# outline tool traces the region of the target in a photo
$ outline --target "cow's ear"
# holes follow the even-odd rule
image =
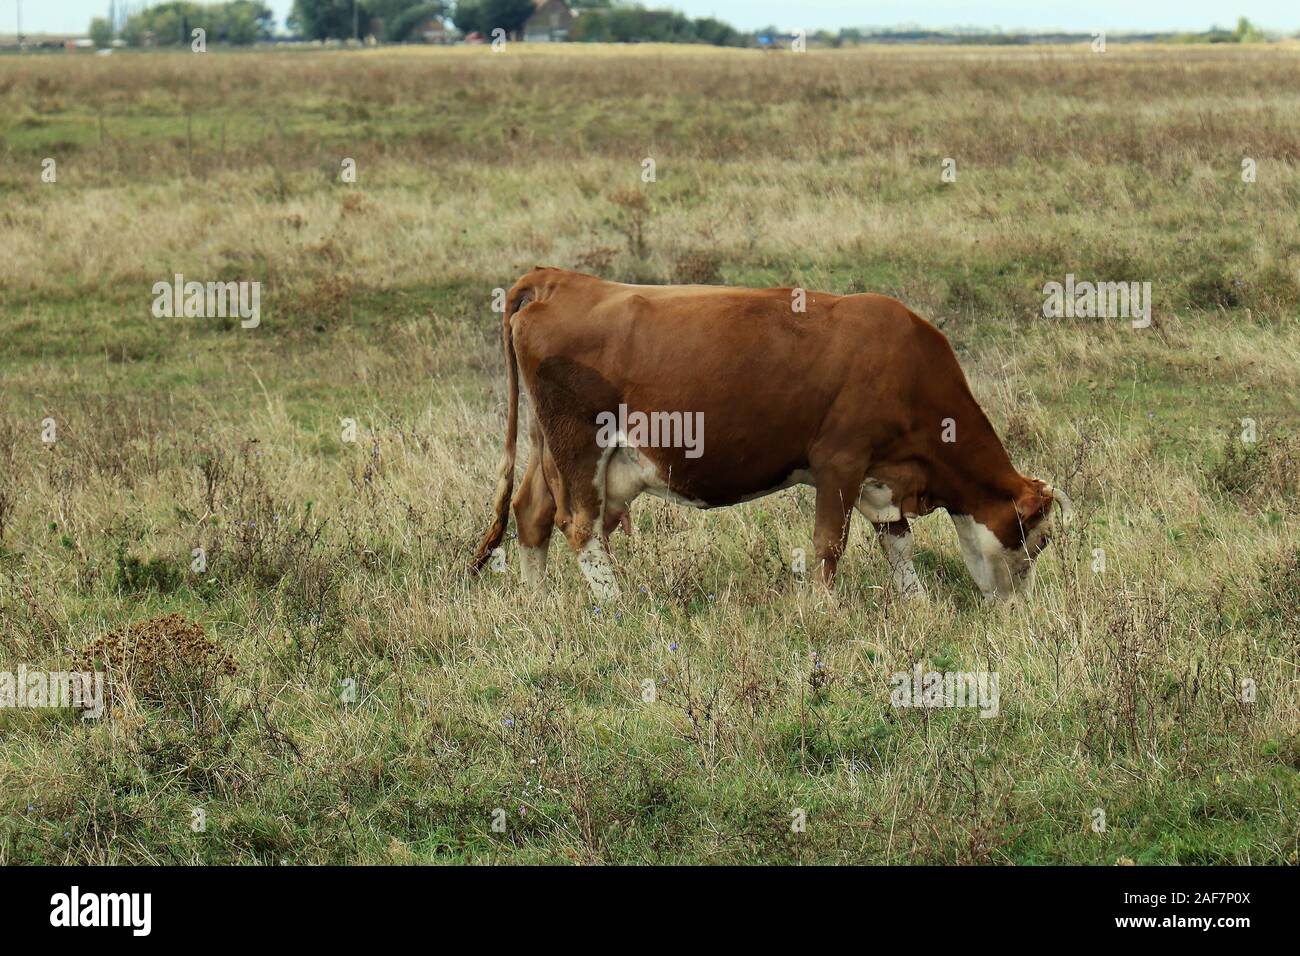
[[[1027,480],[1025,487],[1015,503],[1017,513],[1023,523],[1029,526],[1034,525],[1047,514],[1053,500],[1052,488],[1040,479],[1032,478]]]

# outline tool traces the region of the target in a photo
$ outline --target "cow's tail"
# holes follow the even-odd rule
[[[513,345],[511,322],[514,313],[531,299],[531,288],[521,288],[518,283],[508,294],[503,322],[503,346],[507,369],[507,421],[505,447],[499,464],[493,522],[481,540],[471,564],[472,572],[478,573],[490,559],[503,540],[508,526],[511,495],[513,490],[518,424],[518,400],[519,394],[517,361]]]

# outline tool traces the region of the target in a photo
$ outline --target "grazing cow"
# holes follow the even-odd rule
[[[977,401],[944,334],[892,298],[873,294],[842,296],[788,289],[626,285],[554,268],[537,268],[520,278],[507,294],[503,332],[508,388],[507,431],[496,494],[495,519],[479,546],[472,567],[481,570],[505,535],[514,476],[520,377],[532,403],[532,453],[514,503],[524,583],[541,588],[552,529],[562,530],[598,600],[620,593],[608,553],[608,534],[622,523],[634,498],[643,492],[704,509],[736,504],[802,483],[816,490],[814,545],[822,583],[832,585],[854,508],[875,525],[897,589],[908,595],[923,593],[912,560],[910,519],[944,507],[956,526],[963,560],[987,600],[1009,596],[1029,586],[1036,557],[1048,542],[1053,503],[1068,511],[1066,495],[1016,470]]]

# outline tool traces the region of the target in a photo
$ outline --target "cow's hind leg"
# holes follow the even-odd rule
[[[908,520],[903,518],[892,522],[876,523],[879,540],[891,569],[892,581],[899,594],[909,597],[922,597],[926,593],[913,563],[913,539]]]
[[[620,591],[603,532],[604,508],[603,496],[604,470],[608,455],[569,458],[560,452],[554,457],[559,471],[564,506],[561,510],[558,523],[577,559],[580,568],[597,601],[607,601],[619,597]]]
[[[852,512],[859,495],[862,480],[861,475],[854,477],[839,475],[827,471],[817,473],[815,486],[816,492],[814,546],[820,569],[820,579],[827,588],[832,588],[838,564],[846,545]]]
[[[545,572],[549,544],[555,524],[556,502],[547,480],[545,465],[546,452],[543,434],[535,424],[532,429],[533,447],[523,479],[512,503],[519,538],[521,574],[524,585],[539,591],[545,590]]]

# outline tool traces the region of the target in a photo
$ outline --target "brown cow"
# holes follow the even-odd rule
[[[923,593],[913,565],[909,519],[945,508],[957,528],[963,559],[986,599],[1009,596],[1030,584],[1035,559],[1047,543],[1053,502],[1067,512],[1069,499],[1040,480],[1023,476],[1013,467],[942,333],[892,298],[873,294],[842,296],[799,290],[627,285],[559,269],[537,268],[523,276],[507,294],[503,331],[508,380],[508,423],[492,525],[479,546],[472,567],[479,571],[504,538],[514,475],[520,376],[532,403],[532,454],[514,503],[524,582],[542,588],[548,544],[555,525],[565,534],[598,600],[619,594],[606,540],[642,491],[705,509],[737,504],[801,483],[816,489],[814,545],[823,583],[832,584],[854,507],[876,526],[897,587],[905,594]]]

